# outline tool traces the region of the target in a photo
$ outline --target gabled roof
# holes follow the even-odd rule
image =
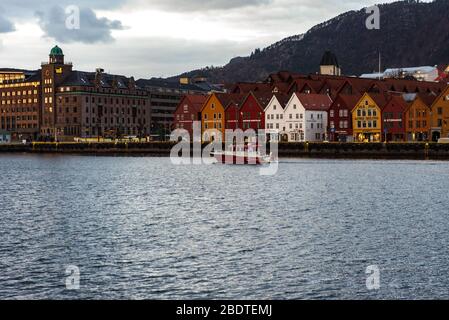
[[[374,93],[368,93],[368,94],[374,101],[379,108],[382,109],[385,107],[388,102],[390,98],[388,95],[381,93],[380,94]]]
[[[219,93],[215,94],[217,98],[220,102],[224,109],[225,109],[230,105],[228,104],[234,103],[240,105],[240,104],[245,96],[241,94],[240,94]]]
[[[297,92],[296,95],[303,106],[306,110],[324,111],[328,110],[332,103],[332,100],[329,95],[325,94],[304,94]]]
[[[360,100],[362,96],[357,94],[353,95],[351,95],[339,94],[335,100],[334,99],[333,105],[338,102],[341,102],[343,105],[344,106],[351,109],[352,110]]]
[[[291,96],[287,94],[281,93],[276,93],[274,95],[284,110],[287,105],[287,103],[288,103]]]
[[[196,112],[200,112],[204,104],[207,100],[208,97],[204,95],[185,95],[183,99],[180,104],[181,105],[183,105],[183,101],[186,100],[190,103],[190,105],[194,110]]]
[[[259,91],[268,91],[272,92],[272,84],[266,83],[253,83],[239,82],[232,86],[230,92],[233,93],[242,94],[246,94],[252,91],[254,92]]]
[[[400,107],[401,110],[402,108],[402,112],[406,111],[408,109],[409,105],[404,99],[403,95],[391,95],[388,101],[383,108],[383,109],[387,108],[390,104],[395,104],[395,105]]]

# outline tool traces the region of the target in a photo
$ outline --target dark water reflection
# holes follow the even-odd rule
[[[242,166],[172,166],[169,159],[56,156],[2,155],[0,180],[2,188],[0,195],[0,297],[9,299],[26,298],[184,299],[217,298],[246,299],[318,299],[449,298],[449,221],[449,166],[447,162],[389,161],[291,160],[281,163],[278,175],[270,177],[259,176],[257,168]],[[81,288],[77,292],[65,289],[65,268],[69,265],[79,266],[81,273]],[[378,265],[381,271],[381,290],[367,291],[365,269],[370,265]]]

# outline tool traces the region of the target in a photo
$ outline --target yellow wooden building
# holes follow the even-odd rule
[[[385,105],[387,101],[386,97],[382,95],[365,93],[352,110],[353,131],[354,141],[357,142],[382,142],[382,109]]]
[[[203,107],[201,111],[201,116],[202,118],[201,123],[203,139],[206,142],[219,140],[224,141],[225,121],[225,106],[223,105],[224,95],[226,94],[212,93],[208,98]]]

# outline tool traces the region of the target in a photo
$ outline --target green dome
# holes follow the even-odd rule
[[[63,53],[62,49],[57,46],[56,46],[52,48],[50,54],[52,56],[62,56],[63,54]]]

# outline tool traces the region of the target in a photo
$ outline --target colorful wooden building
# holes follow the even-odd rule
[[[327,139],[328,111],[332,103],[332,101],[329,95],[317,94],[306,94],[297,92],[299,93],[294,93],[287,104],[284,112],[285,124],[289,142],[301,142],[308,141],[312,142],[317,141],[323,141]]]
[[[432,138],[433,141],[437,141],[441,138],[445,138],[449,137],[449,87],[448,85],[444,91],[436,98],[432,106],[431,126]]]
[[[409,106],[404,99],[402,95],[392,95],[385,106],[382,110],[382,119],[383,137],[383,141],[388,142],[402,142],[406,141],[406,112]]]
[[[192,139],[193,136],[193,122],[197,121],[201,121],[201,110],[208,97],[204,95],[185,95],[181,100],[175,112],[174,117],[174,129],[184,129],[188,131]]]
[[[360,95],[351,95],[340,94],[336,98],[329,109],[328,123],[329,131],[329,140],[335,142],[353,142],[353,134],[352,111],[361,97]]]
[[[382,142],[382,108],[386,105],[387,99],[384,95],[378,94],[371,94],[365,93],[352,110],[353,131],[354,141],[357,142]]]
[[[220,135],[221,141],[225,141],[226,119],[226,109],[233,103],[237,104],[241,101],[243,96],[240,94],[214,93],[209,96],[204,105],[201,112],[202,114],[202,127],[203,141],[216,141]]]
[[[436,95],[416,94],[407,94],[403,96],[407,102],[408,102],[409,106],[405,114],[406,136],[406,140],[410,142],[428,141],[431,136],[431,107],[436,98]]]
[[[277,93],[276,95],[275,93],[265,109],[265,130],[268,137],[270,141],[288,141],[288,136],[287,136],[285,120],[284,115],[284,110],[289,100],[290,96],[286,94]]]
[[[257,132],[265,129],[265,109],[271,100],[273,94],[270,92],[264,91],[266,92],[251,92],[246,96],[241,105],[240,110],[240,127],[243,131],[251,129]]]

